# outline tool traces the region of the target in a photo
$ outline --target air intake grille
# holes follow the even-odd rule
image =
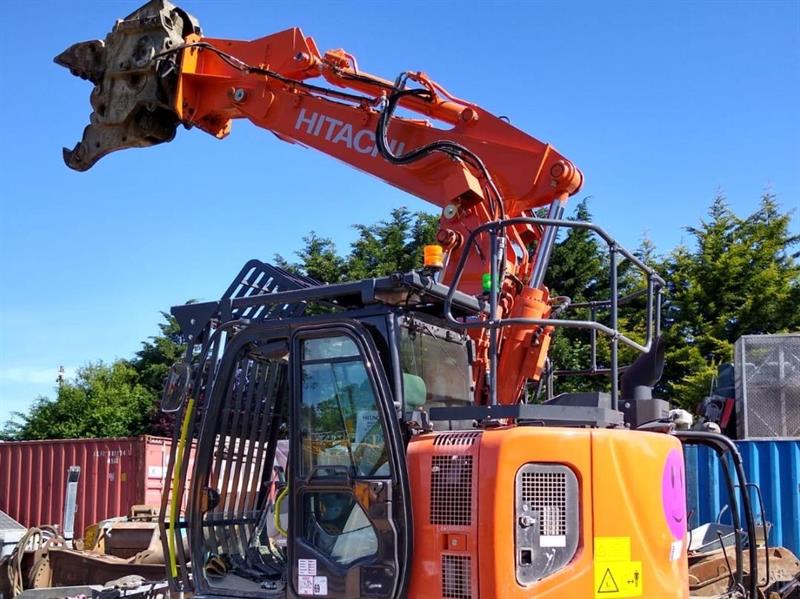
[[[470,587],[471,575],[471,556],[466,556],[448,555],[442,555],[442,597],[445,599],[471,599],[472,596]]]
[[[481,434],[480,432],[457,432],[455,433],[444,433],[437,435],[433,442],[433,446],[466,446],[474,444]]]
[[[540,535],[544,536],[555,535],[566,535],[567,528],[566,523],[567,496],[565,472],[522,472],[522,501],[528,504],[532,510],[536,511],[540,514],[539,525]]]
[[[571,562],[577,551],[580,535],[579,506],[579,487],[576,475],[569,467],[559,464],[529,463],[522,466],[517,473],[515,485],[517,524],[515,534],[515,544],[517,557],[516,570],[517,581],[523,585],[528,585],[558,571]]]
[[[472,509],[472,483],[473,461],[472,456],[434,456],[432,459],[430,520],[431,524],[462,526],[467,526],[471,524]]]

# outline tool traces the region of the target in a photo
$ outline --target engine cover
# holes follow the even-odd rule
[[[421,436],[409,443],[408,460],[414,515],[414,555],[409,596],[448,599],[547,597],[605,598],[640,597],[685,599],[688,595],[685,479],[681,443],[670,435],[625,430],[549,428],[518,426],[480,431],[444,432]]]

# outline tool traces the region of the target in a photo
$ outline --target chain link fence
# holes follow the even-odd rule
[[[735,344],[735,369],[736,377],[735,388],[739,437],[743,439],[750,438],[800,438],[800,334],[783,334],[779,335],[750,335],[741,337]]]

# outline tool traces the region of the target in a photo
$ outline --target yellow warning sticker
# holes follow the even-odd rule
[[[595,561],[630,561],[631,547],[630,537],[595,537],[594,542],[594,557]]]
[[[600,562],[596,561],[594,565],[594,585],[596,598],[620,598],[641,596],[643,592],[642,569],[640,561]]]
[[[637,597],[643,595],[643,573],[641,561],[631,561],[631,542],[630,537],[595,537],[594,542],[594,580],[595,598],[602,599]]]

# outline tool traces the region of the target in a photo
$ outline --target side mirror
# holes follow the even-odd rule
[[[161,410],[166,413],[175,412],[179,410],[188,396],[190,391],[192,370],[189,364],[182,362],[178,362],[173,364],[168,375],[161,401]]]

